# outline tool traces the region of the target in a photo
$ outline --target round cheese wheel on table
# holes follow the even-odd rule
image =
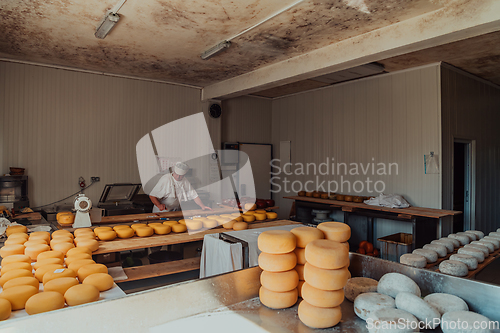
[[[461,246],[461,244],[459,240],[453,238],[447,237],[443,238],[439,238],[442,239],[446,239],[450,240],[453,244],[455,248],[457,248]]]
[[[232,229],[235,222],[239,222],[237,220],[233,219],[228,222],[223,224],[223,227],[226,229]]]
[[[73,244],[74,244],[74,240],[68,237],[69,238],[65,238],[61,237],[60,238],[56,238],[51,240],[50,243],[50,247],[53,248],[58,244],[64,243]]]
[[[351,228],[347,224],[340,222],[323,222],[316,227],[324,233],[326,239],[333,240],[339,242],[346,242],[350,239],[351,233]]]
[[[472,248],[460,248],[457,252],[460,254],[466,254],[470,255],[474,257],[478,260],[479,263],[482,263],[484,260],[484,254],[482,251]]]
[[[418,296],[411,293],[401,292],[397,294],[395,301],[397,308],[408,312],[415,316],[418,320],[423,321],[429,324],[429,328],[434,329],[439,325],[439,320],[441,316],[438,310],[433,306],[428,303]]]
[[[63,252],[61,253],[66,254],[70,249],[75,247],[76,246],[72,243],[64,242],[62,243],[58,243],[53,245],[51,250]]]
[[[486,242],[481,240],[479,241],[474,241],[469,244],[470,245],[479,245],[487,247],[490,254],[491,253],[495,251],[495,249],[494,244],[492,243]]]
[[[91,255],[92,254],[92,250],[88,248],[84,247],[78,247],[68,250],[68,252],[66,253],[66,257],[68,257],[68,258],[74,255],[81,253],[86,253]]]
[[[272,220],[277,219],[278,215],[277,213],[273,212],[266,212],[266,215],[267,219]]]
[[[15,254],[17,255],[12,255],[2,259],[1,264],[4,265],[5,265],[16,262],[24,262],[31,263],[31,258],[28,256],[24,254]]]
[[[48,242],[50,241],[51,237],[51,236],[50,232],[46,231],[37,231],[29,234],[29,237],[32,238],[36,238],[40,237],[44,239]]]
[[[355,298],[361,294],[371,292],[377,292],[378,281],[370,278],[360,277],[349,278],[344,288],[345,297],[352,302],[354,302]]]
[[[237,231],[241,230],[245,230],[248,229],[248,224],[245,222],[235,222],[233,225],[233,230]]]
[[[165,235],[170,233],[171,231],[171,226],[162,224],[152,226],[153,230],[154,229],[155,234],[161,235]]]
[[[19,310],[24,309],[27,301],[30,297],[38,293],[39,289],[31,285],[25,285],[21,286],[17,286],[4,290],[0,294],[0,298],[6,299],[10,302],[12,306],[12,310]]]
[[[55,279],[67,277],[76,278],[77,275],[75,271],[74,271],[70,269],[64,268],[62,269],[55,269],[57,270],[47,272],[43,277],[43,283],[44,285],[48,282]]]
[[[90,228],[79,228],[77,229],[73,232],[75,237],[77,237],[81,234],[86,233],[94,233],[92,229]]]
[[[89,284],[95,286],[100,292],[108,290],[112,288],[114,284],[114,280],[113,280],[112,276],[106,273],[96,273],[90,275],[86,277],[82,283],[83,284]]]
[[[370,316],[371,312],[381,309],[388,308],[396,308],[395,300],[391,297],[387,295],[373,292],[364,293],[355,298],[354,303],[354,311],[357,316],[362,319],[365,320]]]
[[[427,249],[416,249],[411,253],[422,256],[425,258],[426,258],[427,263],[432,263],[437,261],[438,259],[438,255],[435,251]]]
[[[299,305],[298,310],[298,315],[301,322],[310,327],[315,328],[325,328],[332,327],[336,325],[340,322],[342,316],[340,306],[331,308],[322,308],[311,305],[307,301],[303,300]]]
[[[18,233],[26,233],[27,231],[27,227],[23,225],[14,225],[7,227],[5,233],[8,238],[11,234]]]
[[[97,263],[94,260],[90,259],[82,259],[74,261],[67,267],[69,268],[76,272],[78,274],[79,269],[86,265],[93,264]]]
[[[452,311],[444,314],[441,319],[441,328],[444,333],[470,332],[479,333],[489,333],[493,331],[490,328],[492,323],[489,318],[474,312],[466,311]],[[470,330],[465,330],[457,329],[457,323],[460,323],[460,327],[468,327]]]
[[[64,296],[65,292],[70,288],[73,286],[78,285],[79,283],[77,279],[72,277],[64,277],[62,278],[54,279],[50,281],[48,281],[43,287],[45,292],[46,291],[54,291],[59,293]]]
[[[298,272],[293,269],[288,271],[282,272],[274,272],[264,271],[261,273],[260,280],[262,286],[268,290],[276,292],[283,292],[290,291],[297,288],[299,279]]]
[[[478,265],[478,259],[470,255],[464,254],[452,254],[449,259],[454,261],[458,261],[463,263],[467,266],[469,270],[473,270],[477,269]]]
[[[177,233],[181,233],[187,231],[187,229],[186,225],[182,224],[178,223],[180,224],[175,224],[171,226],[172,230],[172,232]]]
[[[50,251],[41,252],[37,257],[37,262],[40,261],[51,258],[58,258],[62,260],[64,259],[64,253],[60,252],[62,251],[48,250]]]
[[[301,248],[297,247],[294,251],[295,254],[297,258],[297,263],[303,265],[306,263],[305,252],[305,248]]]
[[[135,230],[138,228],[143,227],[147,227],[147,224],[143,223],[135,223],[137,224],[133,224],[132,223],[131,228]]]
[[[12,279],[8,281],[3,285],[3,290],[8,289],[16,286],[25,285],[31,285],[37,288],[39,288],[39,282],[35,277],[31,276],[23,276],[25,277],[20,277]]]
[[[50,247],[46,244],[36,244],[25,248],[25,254],[31,257],[32,261],[36,261],[39,254],[43,252],[51,250],[50,249]]]
[[[274,292],[269,290],[262,286],[259,290],[259,298],[262,304],[270,308],[275,309],[281,309],[288,308],[292,306],[297,302],[298,298],[298,292],[296,288],[290,291],[284,292]]]
[[[94,232],[97,236],[99,232],[104,231],[113,231],[113,228],[111,227],[97,227],[93,229]]]
[[[465,245],[469,243],[470,241],[469,237],[464,235],[452,234],[451,234],[447,236],[449,237],[447,238],[452,238],[457,240],[462,244],[460,245]]]
[[[80,282],[83,282],[87,276],[97,273],[108,273],[108,270],[106,266],[102,264],[88,264],[90,265],[85,265],[79,268],[78,271],[78,278]]]
[[[387,332],[396,333],[411,333],[415,332],[415,327],[418,330],[419,321],[411,314],[406,311],[398,309],[392,308],[386,309],[380,309],[370,313],[367,321],[371,320],[373,326],[368,329],[369,333],[383,333]],[[404,325],[396,326],[395,323],[404,323]]]
[[[12,309],[11,303],[8,300],[0,298],[0,321],[3,320],[7,319],[10,317]]]
[[[83,253],[78,253],[66,258],[65,262],[68,267],[72,262],[83,259],[92,259],[92,255],[89,254],[85,252],[81,252]]]
[[[476,241],[478,239],[476,235],[472,233],[462,232],[458,232],[455,234],[460,235],[462,235],[468,237],[469,239],[469,241]]]
[[[489,246],[489,245],[493,246],[495,252],[498,248],[497,245],[498,244],[493,241],[492,240],[484,238],[477,242],[481,243],[479,244],[484,244],[485,246]]]
[[[19,244],[24,245],[27,241],[26,239],[18,237],[19,238],[8,238],[4,243],[4,245],[15,245]]]
[[[259,267],[265,271],[274,272],[281,272],[288,271],[292,269],[296,266],[297,260],[296,255],[292,252],[284,254],[272,254],[261,252],[258,258]]]
[[[40,244],[48,245],[48,244],[44,239],[38,238],[39,239],[34,238],[36,239],[31,239],[27,241],[23,244],[25,247],[29,247]]]
[[[267,214],[265,213],[257,213],[257,212],[254,214],[256,221],[262,221],[266,220],[267,216]]]
[[[113,229],[115,231],[117,231],[119,229],[130,229],[132,228],[128,225],[116,225],[118,226],[114,226]],[[150,223],[147,225],[149,226],[152,224]],[[162,224],[164,224],[163,222]]]
[[[65,304],[64,296],[57,292],[53,291],[44,291],[44,292],[36,294],[30,297],[27,301],[25,307],[26,312],[30,315],[51,311],[63,308]]]
[[[495,238],[497,237],[485,236],[482,240],[488,241],[494,243],[496,249],[500,248],[500,239]]]
[[[439,265],[439,269],[442,273],[460,277],[467,276],[468,272],[468,266],[463,263],[458,261],[450,260],[444,260],[446,261],[442,261]]]
[[[71,287],[65,292],[64,296],[66,303],[70,306],[74,306],[83,304],[93,302],[98,300],[100,294],[98,289],[94,286],[89,284],[80,284]]]
[[[46,273],[50,271],[52,272],[57,269],[63,269],[64,267],[63,265],[57,264],[49,264],[39,267],[35,272],[35,278],[36,278],[41,282],[43,282],[43,278]]]
[[[97,236],[101,241],[109,241],[113,240],[117,237],[117,233],[113,230],[103,230],[98,233]]]
[[[222,225],[229,220],[225,219],[223,219],[223,223],[219,223],[219,220],[207,219],[206,219],[202,221],[202,226],[205,228],[209,229],[217,227],[218,225]]]
[[[62,229],[63,230],[56,230],[52,232],[51,237],[55,237],[59,235],[69,235],[73,236],[70,231]]]
[[[255,220],[255,216],[253,215],[247,214],[243,214],[242,217],[244,222],[254,222]]]
[[[421,296],[421,291],[418,285],[410,278],[405,275],[398,273],[385,273],[379,281],[377,288],[377,292],[383,294],[388,295],[394,298],[401,292],[407,292],[412,293],[418,296]]]
[[[53,234],[52,236],[52,240],[55,239],[69,239],[71,242],[74,238],[74,236],[72,234],[68,232],[69,233],[65,233]],[[60,231],[62,231],[61,229]]]
[[[154,229],[150,227],[144,226],[146,227],[139,227],[135,229],[136,235],[139,237],[148,237],[153,235],[154,233]]]
[[[125,239],[133,237],[135,235],[135,231],[131,228],[119,228],[115,230],[115,231],[118,237],[122,239]]]
[[[464,248],[470,248],[479,250],[483,252],[485,257],[485,258],[489,256],[490,251],[489,250],[486,246],[478,244],[472,244],[472,243],[464,246]]]
[[[77,247],[81,247],[90,249],[93,252],[97,251],[99,247],[99,244],[97,240],[93,239],[86,239],[88,240],[83,240],[79,242],[78,241]]]
[[[316,267],[308,262],[304,266],[304,278],[307,283],[316,288],[324,290],[338,290],[343,288],[346,284],[349,278],[350,273],[346,267],[338,269],[324,269]]]
[[[316,267],[324,269],[336,269],[344,267],[349,264],[349,252],[347,248],[339,242],[326,239],[319,239],[311,242],[305,247],[305,257],[307,262]]]
[[[446,240],[435,240],[431,241],[431,244],[435,244],[442,245],[446,247],[448,253],[450,253],[454,251],[454,247],[453,242]]]
[[[468,230],[464,232],[469,233],[475,234],[478,239],[480,239],[484,238],[485,235],[484,234],[482,231],[474,230]]]
[[[414,267],[419,268],[425,268],[427,264],[427,259],[423,256],[416,254],[409,254],[407,253],[400,256],[400,263],[403,264]]]
[[[20,239],[18,238],[22,239],[27,240],[29,239],[29,235],[25,233],[13,233],[15,234],[11,234],[7,239],[9,240],[10,239]]]
[[[274,254],[282,254],[289,253],[295,250],[296,244],[296,238],[294,234],[289,231],[283,230],[269,230],[261,233],[258,237],[258,248],[263,252]]]
[[[178,219],[177,224],[179,224],[185,225],[185,220],[183,219],[179,220]]]
[[[468,311],[469,309],[467,303],[462,299],[454,295],[443,293],[435,293],[425,296],[424,300],[433,306],[439,311],[441,315],[451,311]]]
[[[82,233],[84,234],[79,234],[74,240],[74,244],[77,245],[80,241],[89,240],[94,240],[96,239],[96,235],[92,233]]]
[[[12,255],[24,254],[25,249],[24,245],[20,244],[13,244],[11,245],[6,245],[0,248],[0,256],[3,258],[5,258]]]
[[[16,263],[11,263],[6,265],[2,265],[0,272],[2,275],[8,272],[9,271],[17,269],[23,269],[27,270],[31,272],[33,268],[31,264],[32,263],[20,262],[14,262]]]
[[[339,306],[343,302],[344,298],[344,289],[330,291],[328,290],[323,290],[313,287],[306,282],[302,286],[301,294],[303,299],[313,306],[324,308],[329,308]]]
[[[46,258],[48,259],[38,260],[33,266],[33,268],[36,270],[42,266],[50,264],[58,264],[62,265],[64,262],[62,259],[58,258]]]
[[[301,248],[305,248],[307,244],[308,244],[312,241],[319,239],[325,239],[324,235],[322,231],[316,228],[310,227],[298,227],[291,230],[291,231],[296,237],[296,247]]]
[[[433,250],[433,251],[437,252],[439,257],[444,257],[446,256],[448,252],[447,248],[443,245],[435,244],[427,244],[423,246],[423,249]]]
[[[188,230],[198,230],[202,228],[203,226],[203,222],[200,220],[191,220],[187,219],[186,222],[186,226]],[[217,221],[215,220],[211,220],[209,221],[214,221],[215,225],[217,225]]]

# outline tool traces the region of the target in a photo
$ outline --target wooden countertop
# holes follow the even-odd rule
[[[135,237],[127,239],[116,239],[112,241],[99,241],[99,249],[93,253],[93,255],[131,250],[136,249],[185,243],[203,240],[205,235],[210,234],[231,231],[231,229],[225,229],[221,227],[211,229],[197,233],[189,234],[188,232],[180,233],[171,233],[167,235],[155,235],[148,237]],[[253,229],[286,225],[295,224],[300,224],[300,223],[287,220],[277,220],[275,221],[249,223],[248,229]]]
[[[357,210],[366,210],[386,212],[397,214],[400,217],[409,217],[416,216],[414,217],[440,218],[462,214],[462,211],[455,211],[411,206],[407,208],[392,208],[368,205],[363,203],[358,203],[341,201],[326,199],[316,198],[301,196],[290,196],[283,198],[288,199],[331,205],[331,207],[341,207],[343,211],[354,212]]]

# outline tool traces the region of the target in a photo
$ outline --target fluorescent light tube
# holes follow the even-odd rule
[[[109,12],[111,11],[107,12],[104,18],[100,23],[97,28],[95,33],[95,37],[100,39],[104,39],[113,28],[120,18],[120,17],[117,13]]]
[[[201,59],[206,60],[214,56],[223,51],[231,46],[231,42],[226,40],[225,40],[216,45],[209,49],[205,51],[201,54]]]

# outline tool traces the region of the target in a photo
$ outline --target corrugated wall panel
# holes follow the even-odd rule
[[[29,178],[29,196],[32,207],[59,200],[79,190],[78,177],[83,176],[89,185],[91,176],[100,176],[102,181],[85,191],[96,204],[105,184],[123,182],[140,182],[135,152],[135,147],[138,140],[152,130],[171,121],[206,110],[206,103],[200,102],[200,89],[152,82],[22,64],[0,62],[0,158],[0,173],[7,173],[10,166],[24,167]],[[216,149],[220,144],[220,120],[208,120],[209,127]]]

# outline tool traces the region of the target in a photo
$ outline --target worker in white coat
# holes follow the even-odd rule
[[[184,178],[189,169],[188,165],[182,162],[177,162],[173,168],[173,172],[165,175],[160,178],[158,182],[149,195],[151,200],[154,205],[153,209],[153,213],[175,211],[180,209],[180,202],[192,200],[203,210],[213,210],[209,207],[204,205],[200,198],[187,179]]]

